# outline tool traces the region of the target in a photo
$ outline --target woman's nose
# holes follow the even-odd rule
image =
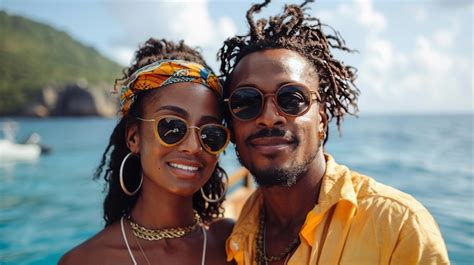
[[[188,134],[184,140],[179,145],[179,150],[186,153],[193,154],[199,153],[202,149],[201,143],[199,137],[199,128],[195,126],[191,126],[187,129],[189,130]]]

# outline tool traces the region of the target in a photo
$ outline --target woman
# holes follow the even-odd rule
[[[220,106],[221,88],[217,79],[198,52],[181,43],[176,44],[163,40],[149,39],[136,53],[132,66],[124,71],[124,76],[115,83],[122,85],[120,95],[122,117],[111,136],[109,144],[103,155],[102,161],[95,175],[100,177],[106,164],[104,176],[108,190],[104,203],[105,228],[89,240],[70,251],[60,260],[59,264],[225,264],[225,241],[232,228],[232,222],[221,218],[223,211],[221,204],[225,191],[224,179],[228,176],[217,164],[218,154],[224,150],[229,140],[229,132],[222,124]]]

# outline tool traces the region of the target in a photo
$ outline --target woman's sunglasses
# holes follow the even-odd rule
[[[157,139],[163,146],[168,147],[177,145],[186,139],[191,129],[196,129],[198,132],[201,145],[209,154],[217,154],[223,151],[226,147],[230,139],[230,131],[222,125],[218,124],[206,124],[200,127],[194,126],[188,126],[188,123],[183,119],[179,117],[170,115],[165,116],[162,116],[156,119],[148,119],[136,118],[142,121],[155,123],[155,128],[154,132]]]
[[[288,84],[281,87],[274,93],[264,95],[259,89],[252,87],[241,87],[232,92],[229,98],[223,100],[228,103],[231,114],[238,120],[247,121],[257,118],[262,112],[266,96],[267,97],[273,97],[277,110],[282,114],[289,116],[299,116],[305,114],[309,109],[311,105],[314,101],[318,101],[319,97],[317,92],[309,90],[307,87],[300,85],[292,84]]]

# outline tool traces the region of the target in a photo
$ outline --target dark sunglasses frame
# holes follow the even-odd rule
[[[312,91],[307,87],[303,85],[299,84],[290,83],[279,87],[275,93],[269,93],[265,94],[260,90],[254,87],[247,86],[238,88],[232,92],[228,98],[224,99],[224,103],[226,101],[230,112],[233,117],[239,120],[244,121],[249,121],[253,120],[257,118],[261,115],[265,102],[265,97],[271,97],[280,115],[295,117],[303,115],[308,112],[311,106],[315,102],[319,102],[320,98],[318,92]],[[260,95],[262,104],[260,106],[258,113],[253,117],[246,119],[237,116],[232,110],[231,104],[231,100],[234,94],[242,90],[248,90],[248,89],[256,91]],[[288,87],[297,87],[301,89],[305,95],[309,95],[309,102],[306,108],[301,112],[297,114],[291,114],[284,111],[282,106],[279,105],[277,99],[279,92]]]
[[[162,146],[169,147],[176,146],[185,140],[188,136],[191,130],[192,129],[196,129],[199,133],[199,137],[200,143],[203,148],[207,152],[211,154],[216,155],[225,150],[230,140],[230,131],[224,126],[220,124],[211,123],[200,126],[201,127],[195,126],[189,126],[188,122],[184,119],[180,117],[172,115],[165,115],[152,119],[145,119],[138,117],[136,117],[138,120],[146,122],[154,122],[154,133],[155,137]],[[182,138],[176,142],[171,144],[165,142],[161,137],[158,132],[158,125],[160,121],[169,118],[181,121],[185,124],[186,128],[186,132]],[[227,133],[226,141],[222,148],[216,151],[210,150],[206,144],[204,143],[200,133],[203,129],[210,126],[222,128]]]

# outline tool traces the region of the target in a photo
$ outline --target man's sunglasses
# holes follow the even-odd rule
[[[226,147],[230,139],[230,131],[222,125],[218,124],[206,124],[200,127],[194,126],[188,126],[188,123],[183,119],[179,117],[170,115],[166,115],[155,119],[148,119],[136,118],[142,121],[155,123],[154,129],[155,136],[160,143],[165,147],[169,147],[177,145],[186,139],[191,129],[196,129],[198,132],[200,142],[202,147],[210,154],[217,154],[223,151]]]
[[[229,98],[223,100],[228,103],[231,114],[238,120],[247,121],[257,118],[262,112],[266,96],[267,97],[272,97],[279,113],[288,116],[299,116],[305,114],[309,109],[311,105],[314,101],[318,101],[319,97],[317,92],[309,90],[307,87],[297,84],[288,84],[281,87],[274,93],[264,95],[261,91],[253,87],[242,87],[237,89],[230,94]]]

